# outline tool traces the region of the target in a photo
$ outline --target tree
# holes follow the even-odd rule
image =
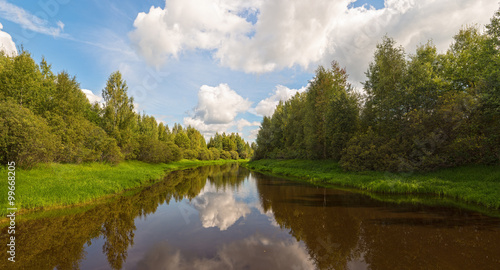
[[[393,134],[399,129],[400,120],[403,119],[403,115],[409,110],[407,95],[405,84],[405,79],[407,71],[407,64],[405,58],[405,53],[403,47],[396,47],[396,43],[393,39],[386,36],[381,43],[377,44],[374,56],[374,61],[370,63],[366,75],[368,79],[363,85],[367,95],[365,107],[363,111],[363,122],[365,130],[368,126],[372,126],[375,132],[382,132],[388,135]]]
[[[57,75],[54,94],[52,99],[53,103],[51,111],[57,114],[64,116],[72,115],[75,116],[80,116],[84,117],[88,116],[91,109],[91,105],[83,92],[81,91],[79,83],[76,81],[76,77],[72,77],[67,73],[63,71]]]
[[[108,79],[106,86],[103,90],[102,94],[105,104],[103,110],[103,117],[102,124],[105,131],[111,136],[117,140],[118,144],[127,158],[133,158],[133,154],[134,150],[137,146],[133,133],[136,115],[134,112],[133,98],[127,96],[127,92],[128,88],[119,71],[112,73]]]
[[[40,115],[48,108],[48,102],[50,101],[51,93],[54,88],[54,82],[44,82],[44,76],[37,65],[28,52],[23,50],[20,54],[14,57],[2,56],[7,58],[7,61],[2,61],[4,65],[0,74],[0,100],[5,100],[9,97],[19,105],[29,109],[35,114]]]
[[[268,154],[273,151],[273,149],[271,143],[271,135],[272,137],[271,128],[271,120],[268,116],[264,116],[259,130],[258,133],[256,140],[257,147],[255,151],[255,159],[260,159],[264,158],[269,157]]]
[[[176,134],[175,137],[174,141],[177,146],[182,149],[189,149],[191,143],[188,136],[184,132],[180,132]]]
[[[326,69],[320,66],[317,70],[315,78],[312,80],[306,96],[305,121],[305,128],[304,132],[306,143],[308,157],[315,159],[319,158],[324,159],[332,158],[338,160],[345,145],[357,128],[358,114],[357,98],[352,92],[352,88],[347,80],[348,76],[346,70],[341,68],[337,62],[333,61],[330,69]]]

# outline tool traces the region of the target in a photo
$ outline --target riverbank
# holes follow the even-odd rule
[[[57,163],[41,164],[31,170],[15,169],[15,206],[20,213],[36,209],[51,209],[74,205],[89,203],[99,199],[114,195],[133,188],[150,185],[162,179],[167,172],[194,167],[209,165],[218,165],[233,162],[243,162],[243,160],[228,160],[202,161],[182,160],[177,162],[167,163],[151,164],[138,161],[126,161],[114,166],[106,163],[62,164]],[[0,186],[0,203],[3,207],[0,211],[2,218],[6,213],[7,204],[8,184]],[[7,177],[7,171],[6,167],[0,167],[0,175]]]
[[[287,176],[316,184],[325,184],[346,187],[351,187],[379,193],[404,194],[432,194],[460,200],[469,203],[481,205],[491,209],[500,209],[500,166],[488,166],[478,165],[444,169],[438,171],[426,173],[402,173],[366,172],[344,172],[337,162],[320,160],[257,160],[245,164],[249,169],[279,176]]]

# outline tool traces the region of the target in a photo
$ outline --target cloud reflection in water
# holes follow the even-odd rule
[[[145,270],[154,269],[202,269],[206,270],[219,269],[294,269],[316,269],[304,247],[298,242],[293,241],[272,239],[256,234],[244,239],[239,240],[224,245],[217,251],[217,255],[213,258],[191,258],[177,249],[170,247],[167,242],[162,242],[158,243],[146,252],[144,256],[137,264],[136,268]]]
[[[193,206],[199,211],[200,219],[204,228],[214,227],[218,227],[222,232],[231,226],[239,219],[245,216],[251,212],[250,208],[245,203],[236,201],[232,194],[228,193],[222,193],[208,192],[194,199]]]

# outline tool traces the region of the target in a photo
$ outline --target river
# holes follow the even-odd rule
[[[253,172],[234,164],[220,166],[209,166],[169,173],[162,182],[146,188],[130,191],[107,201],[83,207],[54,211],[53,215],[19,222],[16,232],[16,263],[8,262],[6,253],[1,255],[0,269],[200,269],[439,269],[500,269],[500,219],[453,207],[427,206],[416,203],[397,203],[377,200],[358,192],[319,187]],[[5,227],[2,231],[2,243],[6,235]]]

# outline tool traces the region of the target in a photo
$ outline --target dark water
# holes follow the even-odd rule
[[[487,217],[477,213],[453,208],[428,207],[420,205],[398,205],[376,201],[364,195],[333,189],[320,188],[254,173],[234,165],[213,166],[171,173],[164,181],[146,189],[132,192],[108,202],[81,209],[74,209],[72,214],[18,223],[16,264],[9,263],[5,254],[1,255],[0,269],[239,269],[500,269],[500,219]],[[6,230],[2,229],[2,242],[7,243]]]

